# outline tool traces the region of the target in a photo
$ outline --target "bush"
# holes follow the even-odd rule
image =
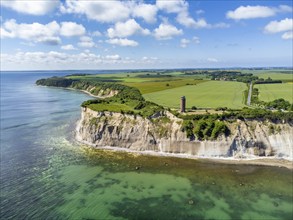
[[[146,102],[139,102],[134,108],[135,110],[139,110],[145,107],[146,106]]]
[[[227,136],[228,136],[230,132],[228,128],[225,124],[224,122],[220,121],[216,121],[211,136],[212,139],[216,139],[219,135],[224,134]]]
[[[96,104],[101,103],[104,101],[97,99],[93,99],[95,100],[90,100],[84,101],[81,105],[82,107],[86,107],[92,104]]]
[[[292,104],[291,106],[290,102],[287,101],[281,98],[282,99],[277,99],[273,101],[266,103],[266,107],[268,108],[272,108],[280,110],[282,109],[285,110],[290,110],[292,108]]]

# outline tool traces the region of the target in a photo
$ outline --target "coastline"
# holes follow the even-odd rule
[[[75,139],[79,144],[84,145],[93,149],[102,150],[122,152],[126,152],[131,154],[135,156],[144,155],[159,157],[173,157],[185,159],[199,160],[199,161],[211,163],[220,163],[238,165],[244,165],[267,166],[282,167],[288,169],[293,170],[293,161],[289,160],[285,158],[267,157],[256,157],[245,158],[211,157],[202,157],[191,155],[184,154],[166,153],[151,151],[138,151],[117,147],[106,146],[102,147],[95,147],[95,145],[78,139],[75,134]],[[97,96],[92,94],[88,91],[71,88],[65,88],[63,89],[73,90],[77,91],[82,92],[92,97],[93,97],[102,99],[106,97]]]
[[[116,146],[100,146],[98,147],[94,144],[90,142],[84,140],[78,135],[78,131],[81,125],[81,119],[79,119],[76,124],[74,137],[75,141],[84,146],[96,150],[103,150],[115,152],[125,152],[131,154],[135,156],[145,155],[157,157],[172,157],[184,159],[189,159],[196,160],[207,163],[219,163],[235,165],[244,165],[267,166],[280,167],[286,168],[293,171],[293,161],[291,158],[271,156],[261,157],[251,155],[247,157],[243,158],[227,157],[212,157],[198,156],[179,153],[169,153],[157,151],[150,151],[148,150],[144,151],[132,150],[128,148],[124,148]]]
[[[84,93],[92,97],[93,97],[97,98],[102,99],[106,97],[103,97],[91,94],[90,92],[86,90],[82,90],[71,88],[65,88],[65,89],[77,91]]]
[[[99,96],[91,94],[90,92],[86,90],[82,90],[73,88],[65,87],[53,87],[56,88],[68,90],[76,91],[84,93],[92,97],[93,97],[101,99],[107,98],[108,97]],[[46,87],[51,87],[49,86],[48,86],[40,85]]]
[[[213,163],[219,163],[237,165],[245,165],[266,166],[281,167],[293,170],[293,161],[289,160],[285,158],[267,157],[262,157],[240,158],[235,158],[229,157],[231,158],[219,157],[201,157],[190,155],[185,154],[165,153],[158,152],[152,151],[138,151],[117,147],[106,146],[102,147],[95,147],[93,144],[82,141],[75,138],[77,142],[85,147],[89,147],[95,150],[103,150],[115,152],[125,152],[133,155],[134,156],[138,156],[143,155],[159,157],[172,157],[184,159],[188,159],[197,160],[202,162]]]

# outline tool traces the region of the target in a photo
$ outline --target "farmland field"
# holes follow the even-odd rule
[[[144,94],[145,99],[157,103],[166,107],[179,108],[180,100],[180,96],[185,96],[187,101],[186,102],[187,108],[194,106],[202,108],[206,107],[209,108],[225,107],[232,108],[241,108],[245,106],[243,103],[244,97],[243,91],[247,89],[246,84],[238,82],[218,81],[209,81],[195,85],[192,85],[175,88],[152,93]]]
[[[166,79],[162,80],[139,82],[132,82],[122,83],[128,86],[135,87],[139,89],[142,94],[151,93],[160,91],[168,89],[168,90],[171,89],[179,87],[186,86],[186,84],[195,85],[206,81],[200,80],[196,80],[192,78],[184,77],[186,78],[175,79],[177,78],[173,79],[167,81]]]
[[[265,72],[267,73],[261,73],[253,74],[259,77],[260,78],[267,79],[269,77],[273,80],[280,80],[289,81],[293,81],[293,74],[287,73],[270,72]]]
[[[293,84],[291,83],[284,83],[282,84],[262,84],[254,85],[256,86],[254,87],[259,89],[259,99],[266,102],[276,100],[274,99],[282,98],[292,103],[293,97]]]

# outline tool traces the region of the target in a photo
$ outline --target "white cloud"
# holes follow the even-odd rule
[[[190,42],[190,40],[183,38],[182,40],[181,38],[180,45],[182,48],[186,48],[187,46]]]
[[[195,29],[204,28],[225,28],[229,27],[229,25],[223,22],[215,24],[210,24],[203,18],[196,20],[190,16],[189,11],[189,5],[187,1],[183,0],[171,1],[161,0],[157,0],[156,4],[159,9],[164,11],[168,13],[175,13],[177,14],[176,19],[177,22],[182,25],[189,28],[197,28]],[[203,14],[204,12],[203,10],[200,10],[196,11],[196,14]]]
[[[148,64],[152,64],[157,62],[158,60],[158,58],[156,57],[148,57],[144,56],[143,58],[142,56],[140,63]]]
[[[222,22],[218,23],[217,23],[213,25],[212,24],[212,28],[228,28],[231,26],[229,24]]]
[[[218,59],[214,58],[208,58],[207,61],[213,63],[217,63],[218,61]]]
[[[264,27],[264,32],[267,33],[272,34],[277,33],[284,32],[281,37],[285,40],[292,39],[293,37],[293,19],[286,18],[280,21],[272,21]]]
[[[184,0],[172,1],[161,0],[157,0],[156,3],[156,4],[159,9],[164,11],[168,13],[175,13],[177,14],[176,19],[177,22],[182,25],[186,27],[200,28],[204,28],[208,26],[208,25],[204,19],[200,19],[197,21],[190,16],[188,10],[189,6],[188,2]]]
[[[1,28],[1,32],[2,38],[18,38],[30,41],[32,41],[36,43],[42,43],[52,45],[56,45],[61,43],[61,40],[58,35],[59,34],[60,26],[56,21],[54,21],[44,25],[39,23],[35,23],[29,24],[24,23],[18,24],[15,20],[11,19],[11,20],[6,21]]]
[[[288,31],[290,32],[286,32],[282,35],[282,39],[288,40],[289,39],[293,39],[293,31]]]
[[[94,31],[92,34],[92,36],[98,37],[103,35],[102,34],[102,33],[98,31]]]
[[[191,39],[193,40],[191,40],[185,38],[181,39],[180,44],[180,45],[182,48],[186,48],[190,43],[194,42],[195,44],[199,44],[200,42],[200,41],[199,37],[196,37],[196,36]]]
[[[171,39],[174,37],[172,36],[182,35],[183,33],[184,32],[180,29],[178,29],[174,26],[170,24],[167,24],[161,23],[158,28],[157,27],[154,31],[154,36],[159,40],[166,40]]]
[[[180,24],[184,26],[189,27],[201,28],[203,24],[202,20],[198,22],[196,21],[189,15],[188,10],[189,5],[188,2],[183,0],[173,1],[157,0],[156,3],[156,4],[159,9],[164,11],[168,13],[177,13],[176,21]]]
[[[280,5],[278,9],[275,10],[278,12],[286,12],[284,13],[288,12],[288,13],[293,11],[292,7],[291,7],[287,5]]]
[[[1,38],[14,38],[15,37],[15,33],[13,32],[6,31],[5,29],[1,27],[0,30],[1,35],[0,33]]]
[[[109,60],[121,60],[121,57],[117,54],[113,55],[107,55],[105,58]]]
[[[64,50],[76,50],[76,49],[72,44],[69,44],[61,46],[61,49]]]
[[[199,9],[201,10],[197,10],[196,13],[198,15],[204,14],[205,12],[206,11]]]
[[[195,36],[195,37],[192,38],[193,41],[197,44],[201,43],[200,42],[200,38]]]
[[[6,7],[21,13],[35,15],[44,15],[50,13],[60,4],[59,0],[52,0],[48,1],[42,0],[27,1],[21,0],[2,0],[0,4],[1,6]]]
[[[136,60],[128,58],[123,58],[116,54],[110,54],[103,56],[93,53],[88,50],[80,53],[75,54],[67,53],[61,53],[56,51],[44,52],[18,52],[14,54],[1,54],[0,58],[1,64],[1,70],[10,70],[43,69],[68,69],[68,67],[76,69],[95,68],[109,68],[109,64],[113,64],[113,67],[117,67],[121,68],[125,67],[125,64],[140,64],[148,62],[147,59],[143,61],[140,59]],[[155,62],[156,58],[151,56],[148,60]]]
[[[61,22],[60,26],[55,20],[47,24],[42,24],[35,22],[31,24],[23,23],[18,24],[13,18],[3,23],[1,30],[1,38],[18,38],[37,43],[42,43],[52,45],[56,45],[61,43],[60,36],[72,37],[73,36],[79,36],[85,34],[86,30],[83,26],[74,22]]]
[[[106,40],[107,43],[115,45],[124,46],[129,46],[133,47],[138,46],[138,42],[134,41],[135,40],[131,40],[124,38],[116,38],[112,39]]]
[[[281,5],[278,7],[277,8],[273,7],[262,6],[256,5],[258,6],[253,6],[247,5],[249,6],[241,6],[236,9],[233,11],[229,11],[226,13],[226,17],[230,19],[238,20],[243,19],[263,18],[274,16],[276,13],[287,12],[291,12],[293,8],[286,5]]]
[[[61,25],[60,34],[67,37],[78,36],[84,35],[86,31],[83,25],[75,23],[76,22],[62,22]]]
[[[228,11],[226,15],[227,19],[228,18],[237,20],[244,19],[261,18],[273,16],[275,14],[274,10],[268,7],[264,6],[251,6],[247,5],[249,6],[241,6],[236,9],[233,11]]]
[[[151,4],[139,4],[135,6],[132,13],[134,17],[140,17],[144,19],[147,23],[152,23],[156,22],[156,18],[157,10],[158,10],[156,6]]]
[[[187,10],[185,11],[183,11],[178,14],[176,19],[178,23],[183,25],[187,27],[198,27],[196,28],[205,27],[207,25],[205,21],[204,20],[205,19],[201,19],[201,21],[197,22],[192,18],[189,15]],[[204,23],[202,22],[204,21]]]
[[[130,36],[134,34],[141,34],[146,35],[150,34],[150,31],[147,29],[143,29],[134,19],[130,19],[125,22],[120,22],[116,23],[114,27],[107,30],[108,35],[110,38],[119,37],[126,37]]]
[[[87,36],[83,36],[81,37],[80,38],[80,42],[78,42],[78,46],[80,47],[87,48],[91,48],[95,46],[95,43],[94,43],[92,38]]]
[[[266,33],[276,33],[280,32],[289,31],[293,29],[293,19],[292,19],[287,18],[280,21],[272,21],[268,24],[266,25],[264,29]]]
[[[89,19],[95,20],[101,22],[116,22],[125,20],[130,17],[131,9],[128,2],[116,1],[117,0],[107,1],[95,1],[73,0],[68,0],[60,7],[60,11],[63,13],[71,13],[82,14],[86,15]]]
[[[188,7],[188,3],[187,2],[183,0],[171,1],[161,0],[157,0],[156,2],[156,6],[161,10],[163,10],[167,12],[168,13],[178,13],[184,10]]]

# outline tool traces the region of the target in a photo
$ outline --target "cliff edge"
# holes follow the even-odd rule
[[[183,120],[166,111],[158,113],[149,118],[142,117],[138,115],[124,114],[105,111],[101,112],[95,111],[85,107],[81,111],[81,118],[76,127],[76,137],[78,141],[85,143],[94,147],[115,147],[124,148],[135,151],[147,151],[165,153],[182,154],[187,156],[208,157],[243,158],[272,157],[293,160],[293,127],[287,123],[280,123],[276,124],[268,121],[246,120],[238,120],[227,124],[231,133],[227,136],[221,134],[214,140],[200,140],[195,137],[191,138],[187,138],[187,134],[182,128]],[[272,131],[272,127],[279,128]]]

